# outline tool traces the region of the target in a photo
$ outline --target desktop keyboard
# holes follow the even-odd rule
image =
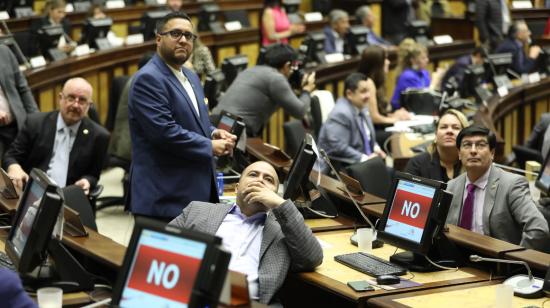
[[[343,264],[356,270],[371,276],[376,277],[382,275],[402,275],[406,274],[407,270],[390,262],[377,257],[366,253],[358,252],[359,253],[354,253],[339,255],[334,257],[335,261]]]
[[[12,270],[12,271],[16,271],[15,267],[12,262],[8,255],[2,252],[0,252],[0,267],[6,268]]]

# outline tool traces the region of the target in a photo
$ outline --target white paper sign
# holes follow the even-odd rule
[[[449,44],[453,42],[453,38],[449,35],[439,35],[433,37],[433,41],[434,41],[436,45]]]
[[[334,63],[344,61],[344,55],[341,53],[332,53],[334,54],[329,54],[325,55],[325,59],[327,63]]]
[[[108,0],[105,5],[107,9],[125,8],[125,2],[122,0]]]
[[[0,11],[0,20],[6,20],[10,19],[10,17],[7,11]]]
[[[509,92],[508,93],[508,88],[506,86],[502,86],[498,88],[497,91],[500,97],[502,97],[506,96]]]
[[[541,79],[540,74],[537,72],[533,73],[532,73],[528,75],[529,84],[530,83],[535,83],[540,81]]]
[[[44,57],[42,56],[36,56],[38,57],[33,57],[30,59],[30,63],[32,68],[37,68],[41,67],[46,66],[46,61]]]
[[[305,13],[304,16],[305,21],[308,22],[322,21],[323,19],[323,17],[321,13],[319,12],[312,12],[308,13]]]
[[[82,44],[84,45],[79,45],[75,48],[74,53],[75,56],[82,56],[87,55],[91,53],[91,51],[88,45],[86,44]]]
[[[65,8],[65,12],[67,13],[71,13],[74,12],[74,7],[72,3],[67,3],[69,4],[66,4]]]
[[[131,34],[133,35],[128,35],[126,38],[126,43],[127,45],[131,45],[140,44],[144,42],[144,38],[143,34]]]
[[[512,8],[517,9],[524,9],[533,8],[533,5],[531,1],[512,1]]]
[[[240,30],[242,29],[242,25],[241,25],[240,21],[233,21],[229,22],[226,22],[224,25],[226,31],[233,31]]]

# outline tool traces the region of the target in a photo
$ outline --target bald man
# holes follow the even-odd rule
[[[17,187],[22,188],[32,168],[38,168],[44,171],[61,187],[73,184],[81,187],[86,194],[96,185],[100,174],[108,145],[109,133],[102,127],[89,119],[86,115],[92,103],[93,88],[84,78],[72,78],[65,83],[58,97],[59,110],[49,112],[35,113],[28,116],[24,126],[4,156],[3,166]]]
[[[175,220],[169,224],[182,228],[189,228],[208,233],[214,233],[223,240],[223,246],[232,253],[229,269],[247,274],[251,298],[265,304],[277,304],[276,293],[283,283],[288,271],[311,271],[322,262],[323,253],[319,243],[305,224],[302,216],[291,200],[285,200],[276,193],[279,183],[276,171],[270,164],[260,161],[250,165],[243,171],[236,189],[236,204],[231,205],[200,202],[191,202]]]

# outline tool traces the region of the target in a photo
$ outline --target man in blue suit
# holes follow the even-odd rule
[[[183,66],[191,54],[196,36],[190,19],[185,13],[174,12],[167,15],[157,24],[156,34],[157,54],[134,76],[129,95],[129,121],[132,144],[132,163],[130,173],[130,198],[129,203],[132,213],[168,221],[179,215],[184,207],[192,201],[218,202],[215,178],[214,156],[226,155],[232,151],[235,144],[236,136],[214,128],[210,123],[202,87],[196,74]]]
[[[344,82],[344,97],[339,98],[324,124],[321,128],[319,136],[319,148],[324,149],[330,157],[336,158],[349,164],[361,162],[375,156],[379,156],[385,158],[386,154],[381,150],[380,146],[376,143],[376,139],[374,127],[368,111],[368,105],[370,96],[374,94],[369,92],[368,82],[372,82],[363,73],[353,73],[348,76]]]
[[[329,17],[330,25],[328,25],[323,29],[325,36],[324,49],[327,54],[338,53],[344,53],[345,49],[346,41],[346,35],[350,27],[348,14],[342,10],[336,9],[329,12]]]
[[[496,48],[495,53],[512,53],[512,69],[519,74],[524,74],[533,72],[537,70],[537,59],[541,51],[540,47],[536,45],[529,46],[531,42],[531,33],[526,23],[522,20],[518,20],[510,27],[506,39]],[[526,45],[529,49],[529,53],[525,54],[525,49]]]

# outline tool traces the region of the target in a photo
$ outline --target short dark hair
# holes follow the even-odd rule
[[[496,136],[494,132],[485,127],[477,125],[471,125],[461,130],[456,139],[456,145],[459,150],[461,145],[463,137],[470,136],[485,136],[489,144],[490,150],[494,150],[496,147]]]
[[[287,44],[280,43],[276,43],[271,45],[267,47],[265,54],[265,64],[266,64],[277,69],[281,69],[287,62],[291,62],[297,59],[298,55],[296,51],[291,47]]]
[[[344,82],[344,97],[346,94],[347,90],[355,91],[358,87],[359,82],[368,80],[368,78],[365,74],[356,72],[349,75],[346,78]]]
[[[157,34],[163,32],[163,30],[165,26],[170,20],[178,18],[185,19],[189,21],[192,25],[192,23],[191,19],[186,13],[178,11],[174,11],[176,12],[171,12],[166,15],[156,23],[156,32]]]

